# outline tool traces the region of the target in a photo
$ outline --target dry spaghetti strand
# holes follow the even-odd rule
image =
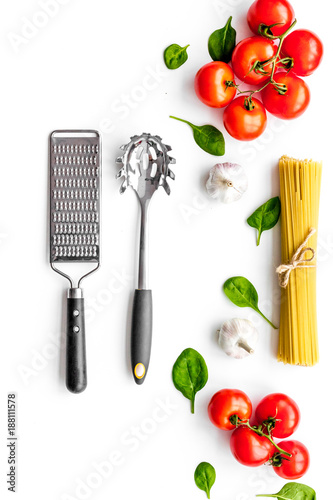
[[[296,251],[300,248],[307,237],[311,228],[315,229],[307,241],[307,245],[312,251],[305,252],[303,256],[304,260],[311,259],[311,266],[294,266],[289,275],[289,280],[287,286],[281,289],[281,303],[278,360],[290,364],[296,365],[311,366],[317,363],[319,359],[316,304],[316,262],[317,236],[322,163],[309,160],[297,160],[283,155],[279,162],[281,201],[281,251],[282,263],[287,265],[291,263]]]

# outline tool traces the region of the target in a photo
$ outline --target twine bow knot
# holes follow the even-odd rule
[[[289,263],[285,264],[281,264],[276,270],[278,275],[279,283],[282,288],[286,288],[289,282],[291,271],[297,268],[315,268],[317,265],[308,265],[307,262],[312,262],[315,258],[315,250],[310,247],[306,247],[306,245],[311,236],[316,232],[317,229],[311,228],[308,235],[302,244],[298,248],[292,257]],[[305,253],[310,251],[313,255],[309,258],[304,258]]]

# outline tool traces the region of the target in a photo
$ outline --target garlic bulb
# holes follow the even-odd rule
[[[248,188],[248,181],[244,171],[243,167],[237,164],[227,162],[217,164],[210,170],[208,179],[206,185],[207,190],[210,196],[225,203],[230,203],[238,200]]]
[[[218,332],[218,342],[227,355],[231,356],[237,359],[241,359],[248,356],[249,354],[253,354],[258,338],[258,333],[255,327],[249,320],[243,319],[233,319],[225,322]]]

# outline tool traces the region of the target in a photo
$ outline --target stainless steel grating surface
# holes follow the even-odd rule
[[[50,231],[51,235],[50,242],[50,262],[86,261],[93,262],[99,262],[100,214],[100,137],[95,133],[90,136],[64,137],[56,132],[51,135],[50,156]]]

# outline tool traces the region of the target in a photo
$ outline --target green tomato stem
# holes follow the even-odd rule
[[[249,420],[242,420],[237,417],[239,423],[236,424],[236,427],[240,426],[244,426],[255,432],[258,435],[262,437],[266,437],[275,447],[279,452],[281,455],[285,455],[289,457],[293,456],[292,455],[284,450],[276,444],[269,434],[268,435],[259,429],[255,428],[250,425]]]
[[[284,39],[289,33],[297,23],[296,18],[291,25],[283,34],[278,37],[273,37],[279,39],[279,43],[276,54],[271,58],[265,61],[260,62],[262,67],[272,63],[272,69],[269,80],[259,89],[255,90],[249,92],[248,90],[242,91],[238,91],[238,94],[247,93],[249,94],[248,99],[252,98],[253,94],[260,92],[264,89],[269,85],[275,83],[274,79],[274,75],[276,68],[277,61],[281,51],[282,45]],[[274,325],[271,326],[275,328]],[[256,62],[254,65],[255,66]]]

